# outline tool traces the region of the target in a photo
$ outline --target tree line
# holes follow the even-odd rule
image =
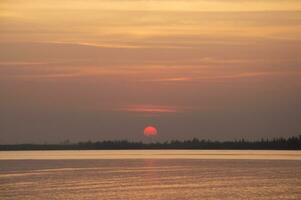
[[[178,141],[180,140],[174,140],[163,142],[153,142],[149,143],[137,142],[133,142],[125,140],[103,141],[98,141],[94,142],[90,141],[74,143],[70,143],[68,140],[59,144],[20,144],[0,145],[0,150],[4,151],[5,150],[118,150],[141,149],[200,149],[216,149],[225,150],[229,149],[238,150],[301,150],[301,135],[285,138],[262,139],[255,141],[250,141],[243,139],[231,141],[216,141],[194,138],[190,140]]]

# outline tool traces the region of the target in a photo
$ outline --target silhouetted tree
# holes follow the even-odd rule
[[[243,139],[231,141],[214,141],[195,138],[191,140],[183,140],[185,141],[174,140],[162,142],[149,143],[135,142],[130,142],[126,140],[122,140],[110,141],[107,140],[94,142],[90,141],[82,142],[72,144],[67,140],[59,144],[26,144],[4,145],[0,145],[0,150],[88,150],[97,149],[101,150],[110,149],[254,149],[263,150],[267,149],[276,150],[301,150],[301,135],[285,138],[281,138],[263,139],[263,138],[257,141],[250,141]]]

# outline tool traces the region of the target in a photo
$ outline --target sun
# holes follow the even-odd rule
[[[155,136],[156,136],[158,132],[156,127],[152,126],[148,126],[144,128],[144,135],[148,137]]]

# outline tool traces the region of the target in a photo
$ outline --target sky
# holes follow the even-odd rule
[[[189,0],[54,0],[1,0],[0,5],[0,144],[27,143],[57,143],[68,139],[74,142],[92,140],[118,140],[125,139],[133,141],[146,140],[143,131],[144,127],[152,125],[158,128],[158,134],[154,140],[161,141],[176,139],[183,140],[192,138],[226,140],[245,138],[250,140],[271,137],[286,137],[301,134],[301,0]]]

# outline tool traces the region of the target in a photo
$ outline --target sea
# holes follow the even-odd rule
[[[13,200],[17,199],[28,200],[135,200],[242,200],[248,199],[265,200],[274,199],[301,200],[301,151],[286,151],[208,150],[88,150],[81,151],[0,151],[0,200]]]

